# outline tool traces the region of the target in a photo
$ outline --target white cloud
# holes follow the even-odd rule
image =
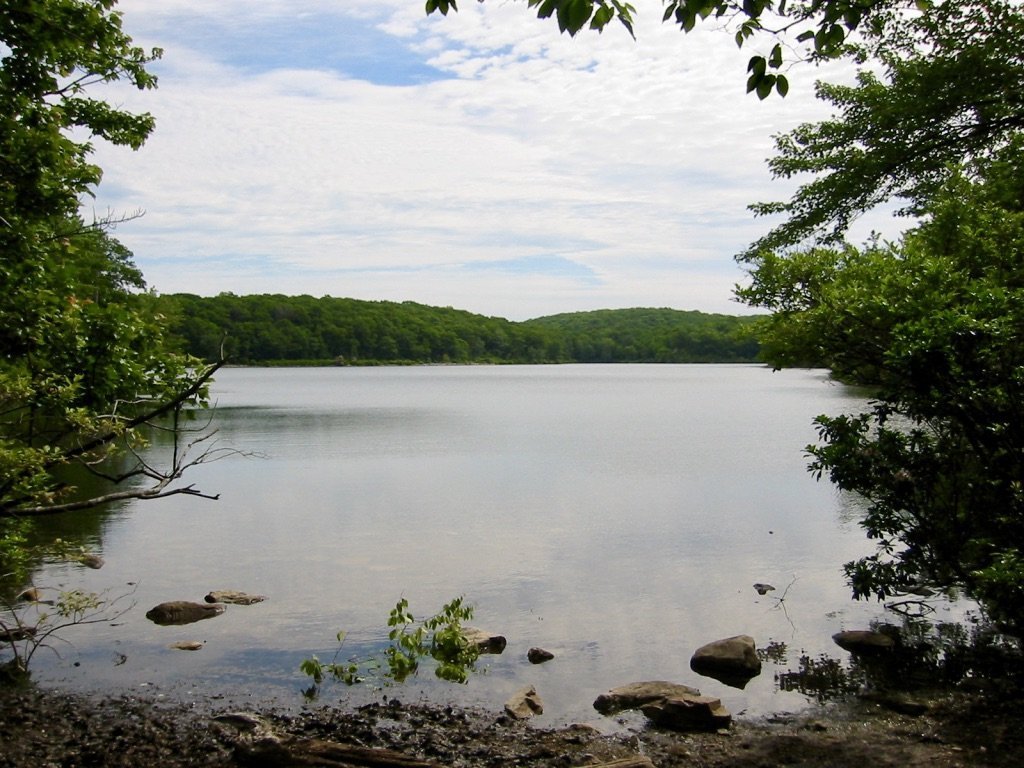
[[[766,228],[746,212],[747,203],[785,195],[770,183],[764,161],[771,148],[770,135],[824,113],[811,97],[811,72],[798,72],[789,99],[760,102],[743,94],[745,57],[726,34],[709,30],[687,36],[660,23],[660,3],[639,1],[638,43],[618,28],[569,40],[518,2],[465,3],[456,16],[424,18],[421,3],[396,0],[291,3],[283,2],[130,1],[121,3],[126,30],[142,44],[166,46],[157,92],[115,92],[121,104],[156,114],[158,130],[140,153],[101,147],[96,156],[107,173],[96,204],[121,210],[146,209],[148,215],[118,232],[153,285],[162,292],[276,292],[419,301],[516,319],[579,309],[651,305],[738,313],[730,288],[742,275],[730,257]],[[284,46],[298,46],[298,19],[303,33],[388,46],[387,53],[341,51],[345,58],[295,64],[279,61]],[[402,85],[374,83],[372,66],[404,67],[415,75]],[[249,40],[281,42],[278,50],[251,49]],[[545,271],[545,264],[578,264],[579,270]],[[433,79],[418,78],[428,64],[444,73]],[[512,272],[503,266],[518,259],[524,268]]]

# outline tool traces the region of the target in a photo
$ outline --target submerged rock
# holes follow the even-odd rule
[[[516,692],[504,705],[505,712],[511,717],[518,720],[524,720],[543,713],[543,704],[534,686],[531,685],[523,688]]]
[[[205,596],[204,600],[208,603],[223,603],[243,605],[250,605],[267,600],[266,596],[260,595],[256,595],[234,590],[220,590],[218,591],[212,591]]]
[[[101,569],[105,563],[104,558],[96,554],[90,553],[83,551],[76,559],[83,565],[92,569]]]
[[[740,635],[709,643],[697,649],[690,661],[691,669],[699,674],[713,678],[733,687],[743,689],[749,680],[761,673],[761,662],[757,655],[755,641],[748,635]]]
[[[214,617],[224,612],[226,607],[222,604],[205,604],[186,601],[172,601],[159,604],[146,613],[146,618],[159,625],[183,625]]]

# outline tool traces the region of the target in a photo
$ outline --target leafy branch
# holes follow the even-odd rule
[[[435,676],[448,682],[466,683],[480,652],[479,647],[465,638],[463,622],[472,619],[473,609],[461,596],[447,602],[437,614],[418,622],[410,611],[408,600],[402,597],[390,613],[387,624],[389,645],[383,650],[383,659],[376,657],[338,661],[348,634],[342,631],[337,634],[338,646],[330,662],[323,663],[314,655],[300,663],[300,671],[312,678],[313,684],[305,693],[315,697],[321,684],[328,676],[349,686],[364,682],[371,676],[379,675],[386,681],[401,683],[418,673],[421,660],[431,657],[436,663]]]

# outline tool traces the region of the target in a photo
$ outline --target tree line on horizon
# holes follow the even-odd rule
[[[211,361],[224,357],[235,364],[348,365],[449,363],[737,363],[758,361],[759,345],[753,333],[756,318],[658,308],[641,308],[568,313],[517,322],[446,307],[435,307],[412,302],[367,301],[348,298],[223,293],[212,298],[183,293],[157,296],[158,311],[169,319],[169,330],[183,352]]]

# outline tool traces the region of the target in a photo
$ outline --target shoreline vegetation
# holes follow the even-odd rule
[[[756,331],[760,318],[658,308],[640,308],[567,313],[516,322],[445,307],[434,307],[411,302],[366,301],[346,298],[274,295],[270,294],[239,296],[227,292],[211,298],[182,293],[155,296],[156,311],[167,318],[172,338],[181,351],[213,362],[224,358],[237,365],[284,366],[601,363],[760,363]]]

